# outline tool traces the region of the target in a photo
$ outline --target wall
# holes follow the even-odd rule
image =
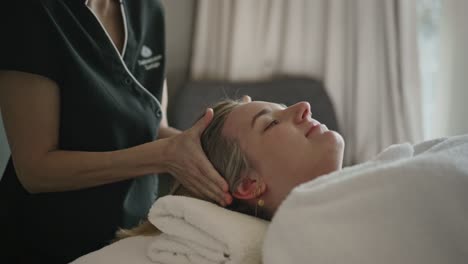
[[[181,86],[187,81],[189,74],[193,28],[194,15],[196,7],[196,0],[161,0],[165,10],[166,30],[166,51],[167,67],[166,71],[167,75],[169,98],[169,103]]]

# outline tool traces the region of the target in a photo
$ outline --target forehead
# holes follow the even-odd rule
[[[264,109],[268,109],[273,111],[283,109],[284,106],[275,103],[260,101],[252,101],[254,102],[245,103],[233,109],[227,116],[223,130],[224,135],[231,137],[236,137],[240,131],[248,129],[250,130],[252,118],[260,111]]]

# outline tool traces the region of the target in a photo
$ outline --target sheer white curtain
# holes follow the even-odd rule
[[[434,114],[431,133],[432,137],[448,136],[468,133],[468,109],[467,105],[468,93],[468,26],[468,19],[466,15],[468,8],[468,1],[462,0],[441,0],[440,35],[440,46],[438,72],[438,81],[436,82],[434,94]]]
[[[346,141],[345,164],[349,165],[367,160],[390,144],[408,141],[416,142],[422,139],[421,98],[418,61],[416,25],[417,19],[415,0],[243,0],[199,0],[195,30],[191,74],[193,79],[217,79],[234,81],[263,79],[278,74],[304,75],[323,80],[335,106],[340,129]]]

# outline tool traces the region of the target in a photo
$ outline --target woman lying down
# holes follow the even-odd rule
[[[268,102],[222,101],[214,107],[214,119],[201,137],[204,151],[217,170],[226,178],[235,201],[230,209],[241,213],[233,212],[210,203],[195,199],[172,196],[160,198],[150,212],[149,220],[132,230],[121,230],[118,236],[124,239],[116,243],[139,245],[140,249],[127,254],[123,245],[117,250],[122,255],[141,254],[147,263],[415,263],[465,263],[468,258],[468,135],[432,140],[413,145],[406,143],[391,146],[368,162],[342,169],[344,140],[337,132],[328,130],[326,126],[313,119],[308,102],[301,102],[288,107]],[[77,263],[88,263],[102,261],[113,252],[104,248],[105,254],[91,254],[78,259]],[[191,196],[189,191],[179,186],[175,194]],[[193,223],[189,228],[180,224],[181,219]],[[200,238],[207,234],[213,234],[211,239]],[[253,215],[272,222],[255,219]]]

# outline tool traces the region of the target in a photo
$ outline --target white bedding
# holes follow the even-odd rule
[[[405,144],[391,146],[371,161],[327,175],[295,188],[280,208],[268,229],[263,248],[263,263],[358,263],[362,264],[373,263],[385,264],[404,263],[426,264],[439,263],[468,263],[468,135],[453,138],[436,140],[415,145]],[[139,264],[154,264],[147,256],[149,246],[155,238],[139,236],[125,239],[71,262],[77,264],[111,263],[116,264],[130,263]]]
[[[148,236],[137,236],[124,239],[117,242],[109,245],[101,249],[81,257],[72,262],[72,264],[154,264],[147,256],[147,248],[152,238]]]
[[[468,135],[436,140],[416,145],[404,144],[391,146],[371,161],[335,172],[299,186],[294,189],[280,207],[268,228],[263,247],[263,263],[346,263],[373,264],[416,263],[414,264],[468,263]]]

